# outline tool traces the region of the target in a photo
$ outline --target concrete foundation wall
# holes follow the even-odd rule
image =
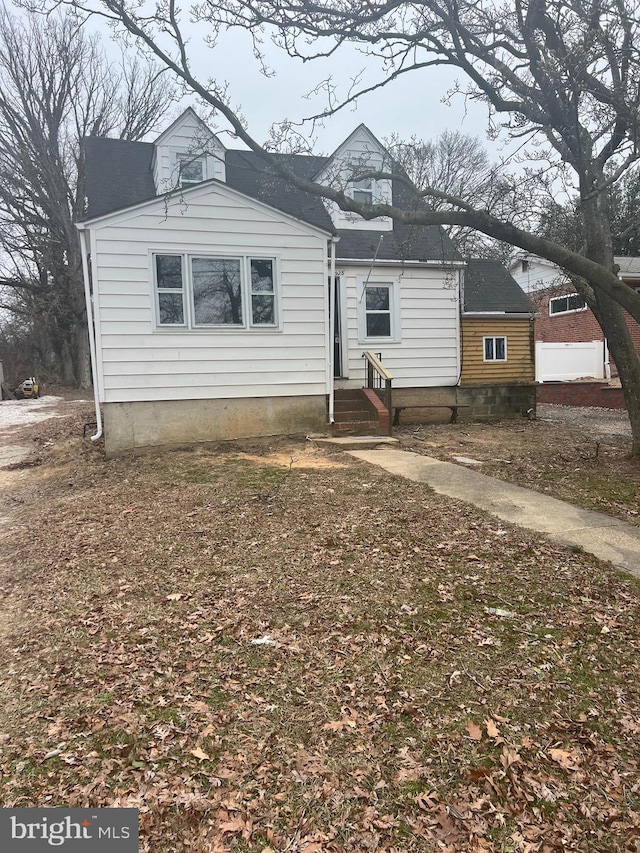
[[[536,384],[506,384],[502,385],[493,385],[462,387],[458,388],[458,402],[471,407],[460,412],[460,420],[469,419],[487,419],[513,417],[520,417],[529,413],[535,414],[536,400]]]
[[[444,406],[455,403],[469,407],[458,412],[459,421],[513,417],[520,417],[531,409],[535,411],[536,399],[536,385],[527,383],[514,383],[432,388],[394,389],[393,396],[393,406],[415,406],[421,404],[434,406],[440,403]],[[448,408],[441,409],[408,409],[402,412],[401,421],[402,425],[414,423],[444,423],[449,421],[452,413]]]
[[[104,404],[105,452],[109,457],[140,448],[159,446],[172,446],[193,443],[279,435],[291,435],[326,431],[326,396],[293,397],[114,403]]]

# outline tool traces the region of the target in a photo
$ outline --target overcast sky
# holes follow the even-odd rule
[[[305,96],[320,83],[330,77],[346,93],[354,76],[364,69],[367,84],[383,79],[383,72],[377,61],[366,57],[355,48],[349,47],[330,58],[306,63],[291,58],[274,46],[266,43],[267,62],[276,73],[271,77],[264,77],[252,53],[251,40],[245,31],[233,30],[221,37],[213,52],[202,43],[208,29],[205,24],[192,27],[188,49],[194,70],[203,81],[211,76],[229,84],[228,94],[232,105],[238,107],[247,121],[250,133],[261,143],[267,140],[271,123],[287,119],[296,122],[327,107],[326,91],[308,100]],[[450,107],[441,102],[456,78],[448,69],[429,69],[408,74],[405,78],[367,95],[315,128],[313,145],[315,153],[331,153],[359,123],[365,123],[379,139],[395,132],[408,140],[413,134],[422,139],[432,139],[446,129],[457,129],[479,137],[497,154],[496,146],[486,141],[487,113],[485,106],[467,101],[461,96],[455,96]],[[237,144],[222,135],[222,140],[229,148]],[[109,40],[108,30],[102,26],[105,43]],[[304,133],[312,133],[310,124]]]
[[[290,58],[273,46],[268,48],[268,60],[276,72],[274,77],[266,78],[260,73],[252,56],[248,36],[242,32],[232,32],[225,37],[215,52],[215,64],[229,84],[229,93],[234,104],[239,104],[253,134],[260,142],[266,139],[270,123],[284,119],[298,120],[323,110],[327,104],[326,92],[321,92],[310,100],[305,97],[321,81],[331,77],[345,94],[352,80],[364,67],[368,83],[383,79],[383,73],[377,62],[351,47],[328,59],[305,63]],[[487,122],[486,106],[466,101],[462,96],[455,96],[450,107],[441,102],[456,77],[447,69],[429,69],[406,75],[405,79],[391,82],[385,87],[363,97],[334,116],[324,120],[324,127],[316,128],[317,150],[329,154],[359,123],[365,123],[376,136],[385,137],[395,132],[405,139],[414,135],[430,140],[446,129],[458,129],[485,139]],[[205,48],[196,48],[195,39],[192,43],[192,55],[196,56],[201,70],[206,73],[209,58]]]

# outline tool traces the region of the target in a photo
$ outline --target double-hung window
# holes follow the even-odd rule
[[[182,255],[155,255],[155,262],[156,304],[158,324],[162,326],[185,326],[185,306],[183,280],[183,260]]]
[[[392,334],[391,299],[391,285],[387,284],[367,285],[365,291],[366,309],[365,313],[366,319],[366,338],[390,338]]]
[[[278,317],[275,258],[227,257],[179,254],[159,254],[154,255],[156,314],[158,327],[208,328],[212,327],[245,329],[278,328]]]
[[[184,188],[192,186],[201,182],[205,179],[204,158],[188,154],[178,154],[177,158],[179,177],[179,185]]]
[[[364,178],[361,180],[351,182],[351,194],[354,201],[365,204],[373,204],[374,200],[374,183],[372,178]]]
[[[399,340],[399,312],[397,282],[362,281],[358,309],[359,338],[364,342],[370,341],[377,342]]]
[[[484,361],[507,362],[507,339],[503,336],[497,337],[483,337],[484,357]]]
[[[375,181],[369,177],[362,177],[364,178],[351,180],[349,183],[348,193],[354,201],[365,204],[373,204],[375,200]],[[359,163],[352,163],[349,170],[352,175],[356,176],[373,170],[367,164]]]

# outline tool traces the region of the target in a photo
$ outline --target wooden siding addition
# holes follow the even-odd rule
[[[462,318],[462,360],[461,385],[513,382],[533,382],[535,377],[531,322],[529,319],[489,318]],[[484,345],[482,340],[486,337],[507,337],[507,362],[484,361]]]

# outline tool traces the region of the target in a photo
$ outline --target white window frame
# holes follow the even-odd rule
[[[188,189],[199,184],[214,176],[209,174],[209,157],[207,151],[201,151],[200,153],[178,148],[171,148],[169,152],[170,158],[171,180],[173,186]],[[188,159],[202,163],[202,181],[182,183],[181,178],[181,159]]]
[[[483,361],[489,363],[505,363],[508,361],[507,340],[507,336],[501,335],[495,335],[493,336],[483,336]],[[495,358],[496,348],[496,341],[501,339],[504,343],[504,358]],[[493,341],[493,349],[494,357],[487,358],[486,342],[489,340]]]
[[[378,279],[362,277],[358,281],[358,336],[360,344],[368,344],[399,343],[401,339],[400,291],[400,280],[387,277]],[[368,337],[367,332],[367,324],[366,291],[367,287],[389,287],[390,336],[384,336]]]
[[[155,321],[156,327],[165,330],[177,329],[182,330],[188,328],[188,315],[187,311],[185,266],[184,255],[179,252],[166,252],[154,252],[151,259],[152,274],[151,278],[153,286],[153,292],[155,315]],[[156,260],[159,256],[164,257],[178,257],[181,261],[181,276],[182,286],[180,289],[174,288],[159,287],[158,276],[158,272]],[[160,323],[160,293],[180,293],[182,300],[183,323]]]
[[[206,158],[203,154],[198,156],[194,155],[177,153],[176,157],[178,168],[178,175],[179,183],[182,188],[188,188],[203,182],[206,178]],[[200,164],[201,168],[201,177],[197,180],[189,180],[185,181],[182,176],[182,166],[184,162],[190,165]]]
[[[355,201],[364,204],[375,204],[379,197],[377,181],[372,178],[363,178],[359,180],[354,180],[350,177],[347,187],[347,195]],[[373,171],[370,167],[362,163],[353,162],[349,166],[349,176],[357,175],[362,172]],[[356,198],[356,193],[366,194],[369,198],[366,200]],[[365,187],[360,185],[367,183],[371,186]]]
[[[225,254],[221,252],[188,252],[163,248],[149,250],[150,278],[153,287],[154,317],[155,330],[160,332],[183,331],[195,332],[212,331],[229,333],[234,332],[280,332],[282,328],[280,282],[280,263],[278,257],[261,253],[243,253]],[[196,323],[192,271],[192,260],[208,258],[219,260],[236,260],[240,261],[242,324],[212,324]],[[183,324],[160,323],[159,293],[170,291],[158,289],[156,258],[160,256],[180,257],[182,273]],[[254,294],[251,277],[251,261],[268,261],[272,263],[273,284],[274,324],[261,324],[253,322],[252,298]]]
[[[562,300],[567,300],[572,297],[578,297],[584,301],[584,298],[578,293],[571,293],[549,298],[549,316],[552,317],[558,316],[570,313],[576,313],[586,311],[589,305],[585,305],[579,308],[567,308],[566,310],[553,312],[551,308],[552,303]]]

